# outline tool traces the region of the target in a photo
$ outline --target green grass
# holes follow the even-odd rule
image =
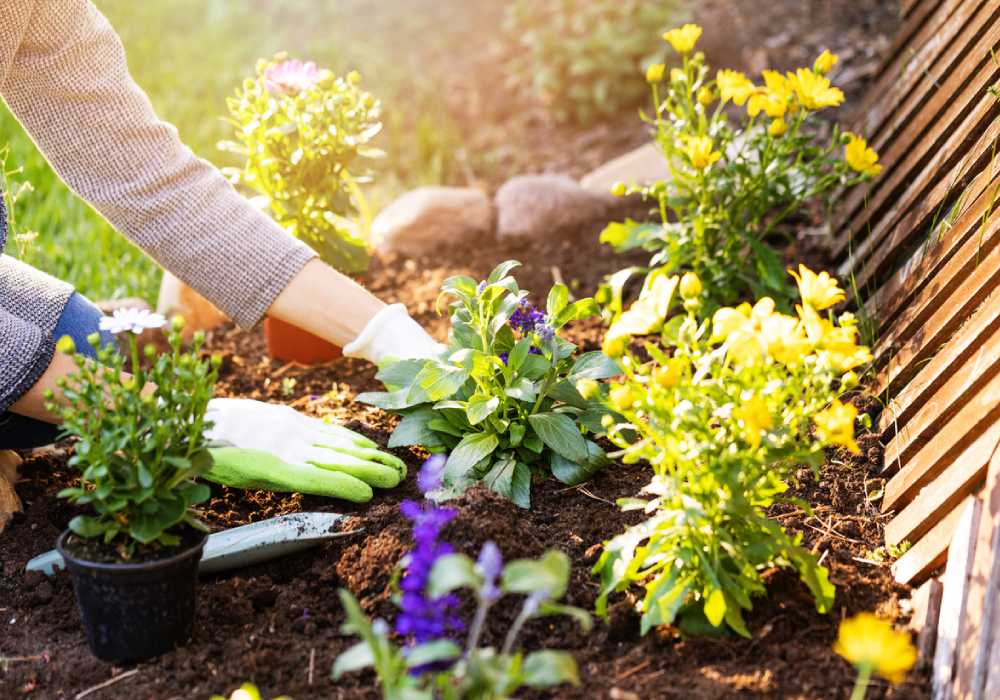
[[[234,164],[215,145],[230,135],[223,119],[226,98],[245,77],[252,74],[256,60],[283,50],[338,72],[359,69],[367,89],[383,100],[385,128],[379,145],[389,153],[368,196],[376,210],[408,187],[461,180],[459,128],[449,116],[440,91],[440,78],[449,67],[451,43],[483,12],[457,0],[339,0],[106,0],[96,0],[123,39],[134,79],[147,91],[159,116],[177,126],[182,139],[200,156],[221,166]],[[154,300],[160,273],[156,265],[112,229],[101,217],[66,189],[7,110],[0,105],[0,147],[10,145],[7,170],[22,169],[11,177],[13,183],[28,180],[35,190],[19,199],[16,210],[18,229],[40,234],[23,257],[40,269],[71,282],[82,292],[97,299],[137,295]],[[8,253],[17,254],[16,246],[8,244]]]

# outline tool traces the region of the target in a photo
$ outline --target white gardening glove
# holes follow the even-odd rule
[[[393,488],[406,476],[406,465],[395,456],[381,451],[374,442],[342,426],[304,415],[288,406],[269,404],[251,400],[218,398],[209,402],[205,418],[214,424],[204,435],[211,445],[215,465],[206,478],[234,487],[294,491],[340,497],[362,502],[371,498],[371,487]]]
[[[416,322],[412,319],[403,304],[393,304],[383,308],[371,319],[358,337],[343,348],[343,354],[348,357],[359,358],[378,364],[387,359],[429,359],[440,354],[445,350],[445,346],[437,342]]]

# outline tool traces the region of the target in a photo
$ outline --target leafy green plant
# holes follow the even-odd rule
[[[574,359],[576,346],[557,335],[568,322],[595,315],[598,309],[591,298],[570,302],[568,289],[560,283],[551,288],[544,313],[534,308],[508,272],[520,263],[508,261],[497,266],[483,283],[466,276],[451,277],[442,285],[442,296],[452,297],[449,345],[442,357],[429,360],[404,360],[386,365],[377,375],[389,391],[363,394],[358,400],[404,415],[389,442],[389,446],[422,445],[435,452],[450,452],[445,472],[445,486],[452,491],[461,490],[477,480],[524,508],[529,507],[531,474],[548,470],[567,485],[581,483],[609,462],[601,448],[585,434],[602,434],[601,419],[605,412],[598,393],[586,399],[574,388],[578,380],[607,378],[620,372],[616,363],[598,352],[583,353]]]
[[[182,320],[175,318],[169,338],[170,351],[157,356],[155,346],[146,344],[143,354],[150,367],[143,368],[136,333],[165,323],[159,315],[131,310],[118,311],[104,328],[128,333],[132,375],[123,374],[126,358],[109,345],[100,348],[100,336],[95,333],[89,340],[98,352],[97,363],[76,352],[69,337],[60,340],[60,350],[74,354],[76,372],[59,381],[61,400],[50,394],[47,406],[61,418],[65,435],[79,438],[69,464],[80,472],[80,485],[62,490],[58,495],[78,505],[89,506],[95,514],[74,516],[68,527],[84,539],[100,538],[105,544],[114,544],[123,559],[131,556],[136,544],[171,546],[180,544],[179,531],[184,527],[206,530],[192,508],[210,497],[209,487],[194,480],[209,470],[212,462],[202,435],[206,427],[205,412],[217,378],[218,359],[202,360],[199,355],[204,339],[201,333],[195,334],[190,352],[182,351]]]
[[[491,554],[474,561],[462,554],[451,554],[438,559],[431,572],[427,588],[432,595],[443,596],[460,589],[470,590],[477,602],[477,609],[464,648],[453,640],[444,638],[413,646],[399,647],[390,639],[390,627],[384,620],[369,621],[352,595],[343,588],[339,593],[347,618],[341,631],[361,637],[361,641],[336,659],[332,674],[335,681],[347,673],[374,666],[385,700],[499,700],[512,697],[522,687],[545,689],[565,683],[579,684],[578,671],[574,658],[567,652],[547,649],[526,653],[515,646],[525,623],[534,618],[556,615],[570,615],[587,631],[592,625],[590,617],[584,610],[557,603],[567,589],[570,571],[569,558],[562,552],[550,550],[539,558],[512,561],[502,568],[499,552],[489,542],[483,549]],[[524,595],[520,611],[508,631],[501,649],[479,646],[489,610],[503,595]]]
[[[718,309],[710,319],[701,315],[706,294],[699,279],[690,272],[681,279],[659,271],[637,302],[610,330],[606,351],[624,355],[625,379],[610,386],[609,405],[625,419],[608,427],[609,438],[622,448],[624,462],[648,461],[655,475],[641,497],[618,501],[625,510],[643,510],[649,518],[606,543],[595,569],[603,582],[597,610],[603,614],[609,594],[638,585],[646,591],[640,602],[642,631],[680,619],[682,627],[701,631],[725,625],[749,637],[742,613],[752,608],[751,597],[765,592],[761,571],[773,567],[793,567],[813,593],[818,611],[829,611],[835,591],[814,555],[765,513],[772,504],[788,501],[809,512],[809,504],[784,495],[801,464],[818,469],[827,446],[838,445],[857,452],[853,434],[857,410],[836,398],[859,381],[853,369],[872,360],[867,348],[858,344],[854,317],[845,313],[836,320],[828,309],[843,300],[844,293],[833,279],[800,266],[797,275],[802,302],[795,317],[779,313],[772,299]],[[629,340],[644,334],[658,334],[660,343],[647,342],[642,357],[625,350]],[[682,300],[683,313],[669,317]]]
[[[721,70],[712,79],[702,53],[694,51],[701,29],[693,24],[668,32],[664,37],[682,57],[682,67],[667,71],[659,65],[647,72],[653,95],[653,115],[643,118],[652,125],[655,141],[669,168],[670,178],[639,187],[617,182],[612,193],[622,196],[634,192],[656,204],[658,222],[612,222],[599,238],[619,252],[642,249],[652,252],[649,268],[672,274],[694,271],[710,291],[709,307],[770,295],[783,307],[794,297],[779,256],[768,243],[789,237],[787,222],[811,203],[825,201],[836,190],[872,178],[880,172],[876,154],[860,136],[831,128],[817,113],[842,103],[844,95],[825,76],[838,58],[825,51],[813,66],[783,75],[775,71],[763,71],[764,85],[755,84],[739,71]],[[622,289],[632,274],[649,272],[643,267],[616,274],[598,296],[612,318],[622,311]],[[747,111],[731,124],[726,108],[731,103]]]
[[[367,160],[383,155],[369,143],[381,129],[379,101],[359,87],[360,77],[356,71],[340,78],[310,63],[291,60],[280,54],[271,61],[258,61],[256,76],[247,80],[227,103],[236,141],[221,142],[220,147],[245,157],[242,169],[225,169],[232,179],[262,196],[275,220],[292,234],[313,246],[325,261],[343,272],[362,272],[368,265],[367,237],[370,215],[359,185],[370,180]]]
[[[560,119],[587,123],[597,117],[620,113],[622,108],[637,105],[645,92],[641,73],[648,65],[661,61],[665,52],[657,36],[676,18],[678,2],[670,0],[517,0],[506,8],[503,27],[509,48],[506,66],[513,86],[543,103]]]

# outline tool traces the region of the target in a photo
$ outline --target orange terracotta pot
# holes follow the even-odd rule
[[[268,353],[272,358],[285,361],[297,362],[303,364],[318,364],[328,362],[342,356],[342,349],[296,326],[277,319],[267,318],[264,325],[265,335]]]

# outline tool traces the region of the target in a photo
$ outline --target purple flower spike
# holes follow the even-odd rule
[[[511,316],[509,320],[509,326],[526,334],[534,331],[537,326],[545,322],[545,315],[539,311],[526,299],[522,299],[517,308]]]
[[[443,480],[443,475],[447,460],[447,454],[434,454],[424,462],[417,476],[417,484],[420,491],[424,494],[437,490],[441,487]]]
[[[491,603],[495,602],[501,597],[502,593],[497,583],[503,567],[502,555],[497,545],[491,540],[484,543],[477,560],[476,567],[485,580],[479,594],[483,599]]]
[[[535,326],[535,331],[539,337],[544,342],[549,342],[553,340],[555,335],[554,329],[546,323],[540,323]]]
[[[465,627],[456,612],[460,602],[456,595],[450,594],[434,598],[428,597],[426,590],[431,570],[438,559],[455,551],[450,544],[439,540],[442,529],[456,516],[457,510],[438,508],[430,504],[424,505],[408,500],[401,503],[401,513],[413,522],[414,547],[408,558],[405,572],[401,580],[401,610],[395,621],[396,633],[411,637],[418,644],[437,639],[448,638]]]

